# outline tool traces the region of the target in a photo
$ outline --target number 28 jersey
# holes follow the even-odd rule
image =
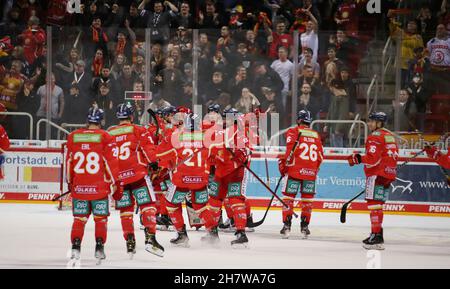
[[[291,161],[287,165],[289,177],[300,180],[316,180],[320,165],[323,160],[323,146],[319,134],[315,131],[306,126],[301,125],[289,130],[286,135],[287,139],[286,152],[285,159],[288,159],[300,132],[301,134],[298,145],[296,147]]]
[[[115,143],[113,139],[106,131],[99,129],[79,129],[69,134],[67,141],[66,172],[67,182],[71,184],[71,193],[73,198],[83,200],[97,200],[105,198],[111,192],[111,185],[115,184],[118,173],[118,162],[114,154]]]

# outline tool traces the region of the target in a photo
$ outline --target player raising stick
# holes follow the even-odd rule
[[[123,187],[123,195],[121,199],[116,202],[116,208],[120,210],[120,214],[123,232],[127,247],[127,252],[132,256],[135,252],[136,241],[135,241],[133,217],[136,202],[139,207],[141,212],[145,235],[145,250],[157,256],[162,257],[164,253],[164,249],[157,241],[155,236],[156,232],[156,199],[147,169],[149,165],[157,170],[155,151],[155,146],[150,135],[144,127],[133,124],[134,108],[129,104],[118,104],[116,115],[120,124],[109,129],[109,134],[114,137],[117,144],[116,155],[118,156],[120,169],[119,178]]]
[[[291,227],[294,203],[294,199],[299,192],[301,195],[301,206],[302,210],[301,217],[301,230],[302,238],[306,239],[310,233],[309,227],[312,211],[313,201],[315,193],[315,183],[320,166],[323,160],[323,149],[320,137],[318,133],[309,127],[312,121],[312,117],[310,112],[305,110],[298,111],[297,120],[298,126],[288,130],[286,144],[286,154],[279,159],[279,169],[282,176],[284,176],[282,190],[284,196],[283,200],[288,206],[288,208],[283,207],[282,216],[284,225],[280,233],[283,239],[289,238]],[[293,156],[289,158],[293,149]],[[286,163],[287,158],[290,162]]]
[[[86,223],[90,215],[93,214],[95,223],[95,237],[96,241],[95,256],[99,265],[106,257],[104,251],[104,245],[107,239],[107,224],[109,213],[109,205],[108,194],[115,191],[117,187],[115,178],[118,174],[118,162],[114,154],[115,143],[112,137],[105,131],[100,128],[104,113],[101,109],[91,108],[89,111],[87,121],[87,128],[79,129],[69,134],[67,140],[66,173],[68,185],[72,196],[74,220],[71,233],[72,248],[71,259],[75,261],[80,259],[81,245],[84,233]]]
[[[354,154],[348,157],[348,161],[351,166],[361,164],[365,165],[364,169],[366,176],[365,198],[367,202],[370,212],[371,226],[371,233],[369,237],[363,241],[363,247],[368,250],[376,249],[377,250],[384,250],[384,242],[382,225],[383,221],[383,205],[388,197],[391,183],[396,180],[397,170],[398,148],[396,140],[392,133],[385,129],[384,125],[387,121],[387,115],[383,112],[374,112],[369,115],[368,126],[372,133],[368,138],[365,145],[366,155]]]

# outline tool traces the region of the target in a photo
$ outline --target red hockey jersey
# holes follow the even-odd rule
[[[176,130],[172,135],[171,140],[165,147],[158,148],[157,158],[166,160],[163,163],[167,169],[173,169],[172,179],[172,183],[177,186],[194,190],[201,189],[207,186],[210,166],[209,159],[209,150],[203,146],[203,133],[199,131],[191,132],[184,132]],[[170,163],[170,167],[166,165]]]
[[[216,177],[222,178],[232,173],[238,169],[242,168],[242,164],[235,160],[233,155],[239,150],[247,151],[249,147],[249,143],[248,139],[245,134],[245,130],[239,130],[237,125],[233,126],[216,132],[213,141],[209,146],[209,153],[213,160],[216,169],[215,173]],[[232,154],[230,150],[233,152]]]
[[[320,136],[318,133],[307,126],[301,125],[294,128],[289,129],[286,135],[286,150],[285,159],[287,159],[291,152],[300,132],[301,134],[298,145],[296,146],[292,160],[287,165],[288,172],[289,177],[300,180],[315,180],[318,174],[319,168],[323,160],[323,148]]]
[[[392,133],[384,129],[378,129],[369,136],[366,142],[366,154],[362,157],[362,161],[365,165],[364,169],[366,176],[380,176],[390,180],[395,180],[397,173],[398,146],[395,138]]]
[[[450,149],[446,155],[442,154],[438,158],[436,161],[437,163],[445,169],[450,169]]]
[[[70,184],[72,197],[77,199],[86,200],[93,200],[104,199],[111,191],[111,185],[116,183],[119,166],[117,158],[113,155],[116,145],[112,137],[106,131],[99,129],[79,129],[69,134],[67,141],[66,174],[68,183]]]
[[[118,158],[120,170],[119,175],[119,180],[126,184],[133,183],[145,177],[148,173],[148,164],[156,161],[155,152],[155,145],[150,135],[145,128],[134,124],[124,124],[112,127],[108,131],[111,136],[113,136],[117,146],[115,153]]]
[[[10,142],[7,134],[4,128],[0,124],[0,155],[4,153],[5,151],[9,149],[10,145]],[[4,178],[3,169],[2,169],[4,161],[2,160],[1,159],[0,166],[0,180],[2,180]]]

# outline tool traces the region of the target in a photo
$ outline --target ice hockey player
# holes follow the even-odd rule
[[[96,247],[95,254],[98,264],[106,257],[104,251],[104,245],[107,239],[107,225],[109,213],[109,202],[108,195],[113,192],[115,194],[121,192],[117,185],[118,165],[118,161],[114,154],[114,150],[116,146],[113,138],[105,131],[101,129],[101,123],[103,119],[104,113],[101,109],[90,108],[87,119],[87,128],[79,129],[69,134],[67,141],[66,170],[67,181],[72,198],[74,220],[71,233],[72,250],[71,257],[72,260],[79,260],[82,242],[86,223],[90,215],[94,214]]]
[[[371,233],[369,237],[363,241],[363,248],[370,250],[374,249],[379,250],[384,250],[384,243],[382,223],[383,223],[383,205],[388,197],[391,183],[396,180],[397,170],[398,148],[396,140],[392,133],[385,129],[384,126],[387,121],[387,115],[383,112],[372,112],[369,116],[368,124],[371,134],[368,138],[365,145],[366,155],[354,154],[348,157],[348,161],[351,166],[363,164],[366,177],[365,197],[370,211],[371,227]]]
[[[450,148],[448,151],[446,155],[440,151],[438,150],[436,146],[426,146],[425,149],[426,152],[428,157],[432,159],[440,166],[445,169],[450,169]]]
[[[150,135],[144,127],[133,124],[134,108],[129,104],[122,103],[117,106],[116,116],[119,120],[119,125],[111,127],[108,131],[115,141],[117,145],[116,154],[119,160],[119,178],[123,187],[123,195],[121,199],[116,202],[116,208],[120,210],[120,214],[123,233],[126,243],[128,255],[129,253],[131,258],[135,252],[136,243],[135,239],[133,218],[135,202],[141,211],[145,235],[145,250],[157,256],[162,257],[164,253],[164,248],[156,241],[156,199],[148,172],[148,166],[153,167],[157,167],[156,160],[156,147]]]
[[[157,229],[162,230],[168,230],[171,225],[170,219],[167,211],[165,197],[165,192],[167,189],[165,185],[160,185],[169,179],[168,170],[160,167],[155,168],[150,168],[149,173],[155,193],[156,199],[156,207],[157,211],[156,213]],[[154,143],[158,145],[162,140],[164,133],[166,130],[166,123],[164,119],[165,113],[165,108],[160,108],[155,112],[157,119],[150,123],[147,130],[153,139]],[[142,224],[142,215],[141,217],[141,226]]]
[[[216,136],[213,143],[208,146],[211,151],[210,155],[214,156],[213,161],[215,165],[215,174],[214,181],[209,184],[209,192],[210,196],[208,204],[214,223],[213,227],[202,240],[214,243],[218,241],[218,236],[217,227],[220,217],[222,204],[225,198],[228,198],[232,209],[236,228],[236,239],[231,242],[232,247],[243,245],[245,247],[248,243],[248,239],[245,233],[247,218],[245,206],[245,169],[243,165],[248,161],[248,143],[243,127],[239,127],[238,122],[239,113],[234,107],[223,111],[224,123],[224,129],[216,132]]]
[[[208,202],[208,193],[207,189],[210,165],[209,162],[209,150],[203,145],[203,132],[199,130],[199,120],[197,116],[191,113],[178,112],[175,116],[178,122],[177,128],[173,133],[171,137],[171,141],[159,146],[157,152],[157,156],[162,166],[172,171],[171,181],[166,197],[167,209],[172,222],[177,232],[177,237],[169,241],[175,246],[189,247],[189,241],[182,213],[182,203],[186,200],[186,196],[190,193],[192,206],[196,213],[201,219],[207,230],[211,230],[213,223],[206,206]]]
[[[310,112],[306,110],[300,110],[297,115],[297,127],[289,129],[286,135],[286,154],[279,159],[279,169],[282,176],[284,176],[282,182],[283,201],[288,205],[288,208],[283,207],[282,218],[284,225],[280,233],[283,239],[289,238],[294,207],[294,200],[297,194],[301,193],[301,235],[304,240],[310,235],[309,225],[311,220],[313,201],[315,193],[316,180],[320,166],[323,160],[323,149],[320,134],[309,127],[312,121],[312,116]],[[293,154],[290,153],[294,149]]]
[[[0,125],[0,179],[1,181],[4,177],[3,170],[4,158],[3,153],[4,155],[5,151],[9,149],[10,145],[10,141],[6,132],[2,125]],[[4,105],[0,103],[0,112],[6,112],[6,108]]]

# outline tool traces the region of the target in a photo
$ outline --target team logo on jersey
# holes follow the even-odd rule
[[[198,184],[203,182],[203,177],[195,176],[184,176],[182,180],[184,182],[182,183],[189,184]]]

